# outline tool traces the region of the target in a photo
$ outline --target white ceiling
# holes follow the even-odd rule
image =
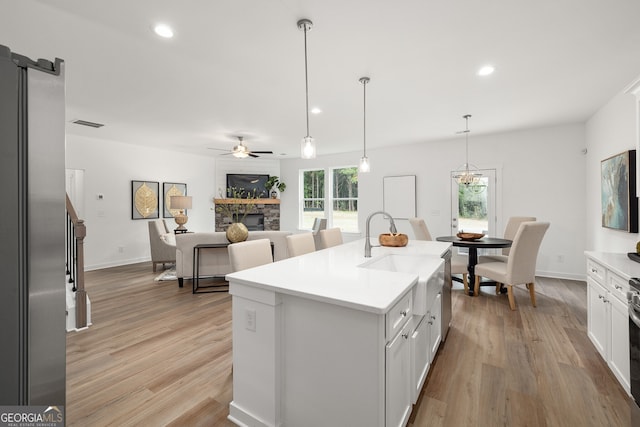
[[[243,135],[250,150],[274,150],[274,157],[299,157],[299,142],[305,134],[304,61],[304,33],[295,25],[300,18],[310,18],[315,25],[308,34],[310,107],[319,106],[324,112],[310,117],[310,132],[317,142],[319,155],[362,150],[363,128],[363,94],[360,76],[372,78],[367,88],[367,148],[453,138],[464,126],[463,114],[471,113],[470,128],[476,134],[584,121],[640,74],[640,0],[411,0],[391,1],[365,0],[0,0],[0,43],[29,58],[65,59],[67,83],[67,118],[105,123],[105,127],[96,130],[68,123],[69,133],[213,156],[221,154],[207,147],[232,148],[235,135]],[[176,34],[172,40],[159,39],[151,30],[153,24],[161,21],[172,25]],[[491,77],[476,77],[477,69],[488,62],[497,67]]]

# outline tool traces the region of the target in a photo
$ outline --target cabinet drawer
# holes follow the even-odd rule
[[[605,274],[606,270],[604,266],[593,260],[589,258],[587,260],[587,274],[595,280],[601,284],[605,284]]]
[[[412,292],[409,291],[390,309],[386,316],[386,340],[388,341],[393,338],[412,316]]]
[[[607,277],[607,284],[610,292],[617,298],[626,305],[627,303],[627,293],[630,289],[630,285],[629,285],[627,280],[608,270]]]

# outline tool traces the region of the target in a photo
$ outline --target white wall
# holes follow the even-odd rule
[[[481,168],[495,168],[502,183],[498,196],[501,202],[501,209],[498,213],[498,230],[503,230],[507,217],[521,215],[532,215],[543,221],[549,221],[551,226],[543,242],[538,260],[538,274],[579,279],[584,278],[585,216],[584,207],[585,191],[584,125],[575,124],[490,135],[470,135],[469,146],[470,162]],[[383,208],[382,187],[383,176],[395,175],[416,175],[417,205],[417,216],[425,218],[433,236],[450,235],[451,201],[451,185],[450,172],[464,162],[464,139],[457,138],[448,140],[367,151],[372,165],[372,172],[359,176],[359,222],[362,233],[367,214]],[[291,159],[281,161],[281,177],[287,184],[287,190],[282,196],[281,228],[295,231],[298,223],[299,170],[340,165],[356,165],[362,153],[354,152],[337,155],[322,156],[312,160]],[[387,231],[388,225],[378,216],[372,223],[372,236]],[[398,228],[412,237],[412,233],[406,221],[399,221]],[[345,236],[348,241],[363,234],[355,236]]]
[[[266,159],[242,159],[200,156],[128,144],[107,140],[85,138],[74,135],[67,135],[66,150],[66,169],[84,169],[84,218],[87,228],[87,237],[85,241],[85,261],[87,270],[139,262],[150,260],[150,253],[147,220],[131,220],[131,180],[158,181],[161,193],[163,182],[187,183],[187,194],[193,196],[193,208],[187,212],[189,218],[186,228],[196,231],[215,231],[213,199],[219,197],[218,188],[226,188],[226,173],[256,173],[279,175],[279,161]],[[166,218],[170,230],[177,226],[172,218]],[[104,200],[98,200],[97,194],[104,194]],[[162,218],[163,205],[160,201],[160,217]]]
[[[626,150],[635,149],[636,115],[635,96],[621,92],[589,119],[586,125],[586,144],[588,149],[586,171],[586,233],[587,237],[586,246],[587,250],[624,253],[635,251],[635,246],[640,237],[637,233],[629,233],[601,227],[601,185],[600,164],[602,160]]]
[[[193,208],[187,212],[189,218],[187,228],[202,231],[214,231],[214,214],[210,209],[213,205],[212,200],[215,194],[215,171],[213,158],[197,156],[110,141],[67,135],[66,152],[66,168],[84,169],[85,209],[84,218],[87,229],[87,237],[85,241],[85,259],[87,270],[150,260],[150,253],[147,220],[131,220],[131,180],[158,181],[162,192],[162,182],[187,183],[187,194],[193,196]],[[172,229],[177,226],[172,218],[167,218],[168,226]],[[104,194],[104,200],[98,200],[97,194]],[[159,207],[162,218],[162,200]]]

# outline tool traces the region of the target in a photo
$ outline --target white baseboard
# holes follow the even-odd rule
[[[586,281],[586,274],[575,274],[558,272],[540,271],[536,271],[536,276],[552,278],[572,280],[582,281]]]
[[[122,260],[104,263],[89,265],[85,265],[85,271],[89,271],[107,268],[133,264],[144,262],[151,262],[150,257],[146,257],[142,258],[139,258],[126,260]]]

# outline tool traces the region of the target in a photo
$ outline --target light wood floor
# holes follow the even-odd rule
[[[410,420],[410,426],[628,426],[640,425],[638,411],[614,378],[586,335],[586,286],[584,282],[539,278],[537,284],[538,308],[532,309],[525,289],[515,291],[518,312],[510,312],[506,295],[495,296],[490,288],[482,288],[481,296],[474,298],[463,295],[461,288],[453,291],[453,322],[447,341],[441,347],[423,391]],[[232,397],[231,348],[231,300],[227,293],[192,295],[189,281],[180,290],[175,282],[155,282],[150,263],[92,271],[86,274],[88,292],[92,300],[93,324],[88,330],[67,334],[67,420],[69,426],[227,426],[228,405]]]

